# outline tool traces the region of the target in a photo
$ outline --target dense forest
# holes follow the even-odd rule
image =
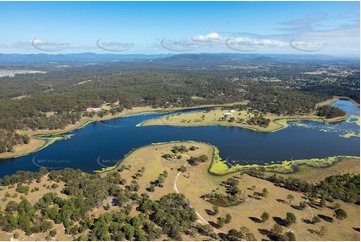
[[[318,107],[316,111],[317,115],[320,116],[324,117],[329,118],[341,117],[346,115],[346,112],[339,108],[330,106],[329,105],[325,105],[325,106]]]
[[[31,74],[0,77],[0,132],[0,152],[12,151],[14,144],[26,143],[27,138],[17,135],[17,130],[32,129],[60,129],[69,124],[74,124],[83,117],[103,116],[107,114],[115,114],[127,109],[137,106],[168,107],[187,107],[205,104],[220,104],[238,102],[246,99],[250,100],[248,108],[262,113],[269,112],[279,115],[305,114],[315,111],[317,102],[328,99],[334,95],[344,95],[359,103],[359,64],[351,60],[310,60],[293,57],[293,59],[281,58],[276,56],[264,57],[257,55],[228,55],[224,54],[206,55],[189,55],[165,56],[161,58],[125,60],[115,62],[77,63],[72,62],[67,65],[57,65],[46,63],[34,66],[24,63],[23,69],[34,69],[46,72],[46,74]],[[95,113],[86,111],[89,107],[96,108],[106,103],[113,104],[111,109]],[[251,121],[267,127],[267,120],[260,118]],[[319,69],[329,70],[329,73],[312,74]],[[341,71],[349,73],[348,75],[334,75]],[[7,65],[5,69],[12,69]]]

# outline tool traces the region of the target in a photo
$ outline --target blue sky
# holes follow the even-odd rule
[[[134,53],[153,54],[164,53],[237,52],[304,54],[359,55],[360,35],[359,2],[107,2],[0,2],[0,24],[3,35],[0,40],[0,53],[75,53],[86,52],[130,54]]]

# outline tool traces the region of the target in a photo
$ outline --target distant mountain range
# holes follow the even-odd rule
[[[359,60],[359,58],[345,57],[340,57],[325,55],[311,55],[301,54],[297,55],[287,54],[258,54],[222,53],[212,54],[208,53],[194,54],[180,54],[176,55],[168,54],[153,54],[149,55],[141,54],[106,54],[84,53],[80,53],[78,54],[0,54],[0,65],[17,65],[32,64],[55,65],[53,64],[95,63],[126,61],[136,61],[143,60],[161,62],[166,65],[204,63],[215,64],[233,62],[246,62],[263,63],[279,61],[282,62],[286,60],[290,61],[321,60]]]

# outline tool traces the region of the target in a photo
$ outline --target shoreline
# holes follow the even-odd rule
[[[223,123],[219,122],[193,123],[181,123],[177,122],[173,123],[165,122],[164,118],[159,118],[147,120],[137,124],[137,127],[146,126],[162,126],[189,127],[217,126],[230,127],[236,127],[243,128],[251,130],[258,132],[275,132],[283,129],[288,127],[287,122],[298,121],[310,121],[330,123],[335,123],[345,121],[351,116],[347,114],[343,116],[330,119],[324,118],[313,113],[305,116],[300,115],[290,116],[276,116],[272,114],[268,114],[271,121],[269,126],[265,128],[255,125],[242,124],[226,122]],[[350,101],[354,104],[359,107],[359,104],[347,97],[334,96],[333,98],[324,101],[316,104],[316,108],[318,106],[331,105],[335,102],[341,100],[346,99]],[[275,127],[269,127],[273,125]]]
[[[39,142],[39,140],[44,140],[43,137],[46,136],[57,136],[67,134],[71,132],[82,128],[91,123],[101,121],[106,121],[126,117],[133,115],[138,115],[144,113],[162,113],[176,111],[188,110],[211,107],[219,107],[238,104],[243,104],[248,101],[242,101],[228,104],[213,104],[201,105],[190,107],[161,108],[153,108],[149,106],[139,107],[134,107],[131,109],[127,109],[118,114],[114,115],[109,114],[101,118],[92,118],[84,117],[79,121],[75,124],[71,124],[67,125],[64,129],[58,130],[21,130],[17,132],[20,134],[26,134],[31,138],[29,143],[33,143],[32,145],[26,144],[19,144],[15,146],[16,152],[10,152],[0,153],[0,160],[12,159],[31,154],[36,152],[46,147],[56,141],[56,140],[48,144],[46,141],[35,144],[33,142]],[[55,138],[53,137],[48,139]]]
[[[218,147],[206,142],[202,142],[190,140],[175,140],[177,141],[161,142],[153,143],[136,148],[131,150],[120,160],[113,166],[108,167],[93,171],[94,173],[101,174],[105,174],[112,171],[117,170],[121,166],[123,162],[127,157],[141,149],[159,146],[160,145],[167,145],[175,143],[187,143],[204,144],[212,148],[212,158],[210,163],[207,169],[208,173],[213,176],[224,176],[238,172],[250,170],[261,170],[265,172],[282,175],[286,175],[297,174],[300,167],[305,166],[311,168],[317,169],[322,168],[327,168],[331,167],[339,162],[349,159],[360,159],[360,156],[342,155],[336,155],[327,157],[306,159],[277,161],[275,162],[273,161],[262,164],[253,164],[245,165],[237,164],[230,167],[226,164],[224,160],[219,156],[219,151]]]
[[[136,107],[122,111],[122,112],[115,115],[109,114],[101,118],[92,118],[84,117],[75,124],[71,124],[60,130],[22,130],[17,133],[21,134],[27,134],[30,138],[30,142],[35,142],[45,136],[54,136],[63,135],[82,128],[91,123],[100,121],[104,121],[146,113],[156,112],[157,113],[161,113],[177,111],[188,110],[211,107],[221,107],[239,104],[243,104],[249,101],[245,100],[239,102],[223,104],[213,104],[201,105],[190,107],[160,108],[153,108],[149,106],[140,107]],[[318,117],[314,115],[309,117],[285,118],[280,117],[272,120],[277,126],[269,130],[262,130],[261,127],[250,127],[238,125],[218,124],[219,123],[199,125],[179,125],[181,127],[204,126],[210,126],[215,125],[237,127],[249,129],[258,132],[275,132],[288,127],[287,122],[292,121],[306,120],[331,123],[347,120],[348,115],[334,119],[330,119],[328,120],[322,117]],[[0,163],[1,160],[17,158],[23,156],[36,152],[46,147],[56,141],[56,140],[49,143],[45,142],[41,142],[32,146],[26,144],[16,145],[15,147],[16,151],[12,153],[8,152],[0,154]],[[332,99],[326,100],[315,105],[330,105],[338,100],[347,99],[359,107],[359,104],[347,97],[334,96]],[[137,127],[142,126],[147,126],[143,124],[152,120],[147,120],[136,125]],[[176,125],[169,125],[172,126],[178,126]],[[165,125],[164,123],[159,125]]]

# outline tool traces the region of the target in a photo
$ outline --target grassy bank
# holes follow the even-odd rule
[[[247,111],[223,110],[220,107],[214,110],[194,112],[192,113],[174,114],[159,118],[145,121],[136,126],[142,126],[165,125],[186,127],[195,126],[210,126],[215,125],[224,126],[239,127],[261,132],[274,132],[282,129],[288,126],[287,122],[292,121],[308,120],[331,123],[340,122],[347,119],[348,115],[331,119],[327,119],[323,117],[318,116],[314,113],[307,115],[280,116],[269,113],[265,114],[263,118],[271,120],[267,127],[262,127],[258,125],[253,125],[246,122],[247,119],[254,117],[254,114]],[[335,97],[331,99],[317,104],[316,106],[330,105],[343,97]],[[229,115],[228,118],[224,119],[225,115]],[[235,121],[230,121],[231,116]]]
[[[335,156],[323,158],[304,159],[287,161],[283,161],[279,163],[269,162],[272,164],[258,165],[259,164],[245,165],[237,164],[229,167],[226,163],[226,161],[223,161],[219,155],[218,147],[213,147],[214,151],[213,156],[213,160],[209,168],[209,172],[214,175],[224,175],[242,171],[246,171],[252,169],[259,169],[268,172],[276,173],[281,174],[293,174],[307,169],[318,168],[327,168],[332,166],[339,162],[354,161],[356,160],[359,161],[361,157],[353,156]]]
[[[330,223],[322,220],[318,225],[304,223],[301,219],[311,219],[314,215],[321,214],[331,217],[334,211],[327,207],[322,209],[316,208],[308,208],[300,211],[292,206],[305,201],[304,194],[276,186],[271,182],[246,175],[234,173],[237,169],[229,169],[222,161],[217,148],[209,144],[189,141],[173,141],[175,142],[156,143],[136,149],[129,153],[111,172],[116,172],[123,166],[127,168],[120,172],[122,178],[126,180],[128,185],[134,179],[134,175],[140,170],[144,168],[144,172],[141,177],[135,178],[140,187],[138,194],[147,193],[151,199],[156,199],[170,192],[174,192],[176,187],[179,192],[184,194],[192,206],[205,221],[212,224],[216,223],[218,215],[223,217],[228,213],[233,217],[230,223],[218,229],[225,232],[233,228],[239,228],[240,224],[249,228],[251,232],[255,234],[257,240],[267,239],[261,230],[270,230],[275,223],[271,218],[284,218],[287,212],[294,212],[297,217],[297,223],[287,229],[294,231],[297,239],[308,240],[359,240],[359,233],[351,228],[359,225],[359,206],[338,201],[347,212],[350,217],[340,223]],[[344,157],[336,162],[336,158],[328,158],[321,163],[319,159],[313,159],[306,161],[296,161],[299,166],[298,171],[283,176],[296,176],[300,178],[317,177],[322,179],[327,176],[359,171],[359,164],[354,157]],[[207,212],[213,210],[212,204],[201,198],[205,194],[215,192],[223,194],[227,191],[223,182],[230,178],[239,180],[238,188],[242,191],[247,198],[245,202],[235,206],[225,207],[219,207],[219,214],[214,217]],[[182,157],[178,159],[174,157],[169,159],[161,158],[165,154],[171,154],[174,145],[183,145],[187,147],[196,146],[198,150],[181,153]],[[168,174],[162,187],[156,187],[154,192],[150,192],[145,189],[166,170]],[[187,162],[188,157],[196,157],[203,153],[212,158],[205,162],[192,167]],[[308,229],[326,225],[328,233],[321,237],[310,233]],[[255,199],[253,193],[260,193],[264,187],[270,192],[267,198]],[[257,222],[259,217],[263,212],[269,212],[271,219],[265,223]],[[290,193],[294,198],[292,204],[285,202],[279,202],[286,199]],[[182,166],[186,166],[186,171],[181,173],[177,169]],[[110,170],[102,172],[101,176],[106,176]],[[351,163],[353,168],[349,169]],[[313,183],[314,180],[307,180]]]

